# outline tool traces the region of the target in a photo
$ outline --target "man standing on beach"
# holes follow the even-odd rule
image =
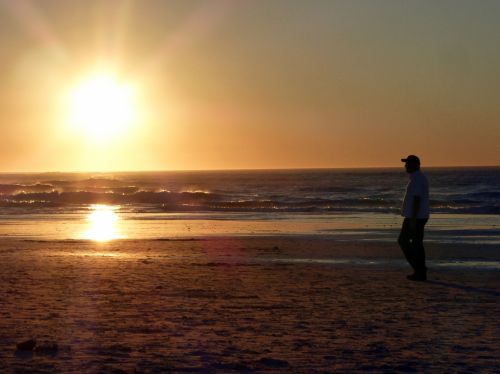
[[[424,229],[429,217],[429,190],[427,178],[420,170],[420,161],[418,157],[414,155],[410,155],[406,158],[400,160],[405,163],[406,172],[410,174],[410,180],[407,186],[401,213],[404,218],[400,235],[399,234],[398,242],[407,260],[415,272],[411,275],[407,275],[407,279],[414,281],[423,281],[427,280],[427,270],[425,260],[425,251],[423,245]]]

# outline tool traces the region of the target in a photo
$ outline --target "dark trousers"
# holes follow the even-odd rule
[[[428,220],[429,219],[416,219],[416,228],[412,229],[411,224],[411,218],[405,218],[403,222],[400,235],[399,234],[398,242],[408,262],[412,267],[416,275],[417,274],[425,274],[427,270],[425,262],[425,252],[423,244],[424,232],[424,227]]]

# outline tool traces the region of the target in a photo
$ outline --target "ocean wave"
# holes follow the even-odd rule
[[[49,192],[54,190],[54,186],[50,184],[43,184],[37,183],[35,184],[0,184],[0,195],[8,195],[15,194],[23,192]]]
[[[59,207],[79,205],[104,204],[136,206],[147,205],[147,209],[154,211],[179,212],[206,211],[263,212],[342,212],[348,211],[359,212],[398,212],[400,200],[393,198],[377,197],[345,198],[312,198],[292,196],[272,195],[272,198],[261,198],[254,196],[245,199],[225,194],[194,190],[178,192],[166,191],[142,191],[135,187],[127,187],[103,192],[87,191],[63,192],[56,191],[46,192],[21,192],[11,195],[0,195],[0,207]],[[500,208],[498,204],[468,204],[447,201],[441,199],[431,201],[432,212],[439,213],[500,214]]]
[[[59,208],[71,210],[78,206],[87,206],[93,204],[110,204],[124,206],[131,210],[161,212],[231,211],[240,212],[398,212],[408,177],[399,170],[332,171],[326,170],[307,171],[281,171],[133,173],[109,174],[38,174],[0,175],[0,207],[39,211]],[[500,190],[500,169],[442,170],[435,169],[428,172],[431,188],[431,213],[500,214]]]
[[[34,192],[30,193],[22,192],[12,195],[4,196],[0,197],[0,202],[5,203],[26,203],[30,204],[37,203],[81,204],[139,204],[144,203],[171,204],[190,204],[194,205],[206,201],[215,201],[219,198],[217,194],[210,194],[203,192],[178,192],[178,193],[166,191],[157,192],[153,191],[138,191],[134,188],[125,189],[121,188],[118,192],[110,191],[101,192],[89,191],[61,192],[57,191],[47,192]]]
[[[474,192],[469,194],[469,196],[476,199],[479,199],[498,200],[496,201],[500,200],[500,191],[483,191],[479,192]]]

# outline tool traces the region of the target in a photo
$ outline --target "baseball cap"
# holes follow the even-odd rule
[[[417,156],[413,155],[410,155],[405,158],[402,158],[401,161],[407,163],[412,163],[420,165],[420,160]]]

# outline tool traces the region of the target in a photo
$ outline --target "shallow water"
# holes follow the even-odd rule
[[[118,206],[92,205],[86,212],[74,213],[33,214],[13,215],[0,215],[0,237],[9,237],[50,240],[86,240],[105,241],[119,239],[152,239],[207,236],[242,236],[299,235],[332,236],[342,239],[372,240],[381,241],[396,241],[402,220],[400,216],[389,214],[363,213],[351,214],[231,213],[214,212],[204,213],[138,213],[122,212]],[[427,226],[426,241],[448,242],[500,244],[500,215],[437,214],[432,216]]]
[[[402,259],[374,259],[352,258],[271,258],[261,262],[286,263],[295,264],[293,263],[334,265],[367,266],[386,266],[407,267],[408,265],[406,261]],[[426,262],[429,267],[452,268],[459,268],[479,270],[500,270],[500,261],[457,260],[453,261],[431,260]]]

